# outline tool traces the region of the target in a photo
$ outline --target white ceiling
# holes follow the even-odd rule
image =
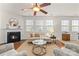
[[[44,10],[47,11],[49,16],[79,16],[79,4],[77,3],[52,3],[52,4],[46,7],[44,7]],[[1,10],[4,12],[8,12],[13,13],[18,15],[27,16],[32,16],[33,15],[33,11],[32,10],[22,11],[21,9],[25,8],[29,8],[32,7],[32,4],[28,3],[0,3],[0,5],[1,9],[0,10]],[[39,13],[38,11],[37,16],[46,16],[46,15],[40,12]]]

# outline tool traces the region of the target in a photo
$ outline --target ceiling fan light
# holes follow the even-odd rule
[[[39,11],[41,10],[37,7],[34,7],[33,10],[35,11]]]

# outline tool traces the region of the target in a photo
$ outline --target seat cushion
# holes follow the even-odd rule
[[[0,54],[1,54],[7,51],[14,49],[14,44],[13,43],[10,43],[6,44],[0,45]]]
[[[79,54],[69,49],[65,48],[61,49],[62,48],[54,48],[54,51],[53,52],[55,56],[79,56]]]
[[[0,55],[1,56],[15,56],[17,53],[15,49],[11,49],[13,50],[10,50],[1,54]]]
[[[74,43],[65,43],[65,47],[69,49],[78,53],[79,53],[79,45]]]

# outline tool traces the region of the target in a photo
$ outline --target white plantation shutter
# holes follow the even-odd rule
[[[40,32],[38,31],[47,32],[51,26],[52,28],[53,26],[53,20],[26,20],[26,31],[31,31],[29,32],[34,31]]]
[[[62,20],[61,23],[61,27],[62,31],[69,32],[69,20]]]
[[[79,20],[72,20],[72,32],[79,32]]]

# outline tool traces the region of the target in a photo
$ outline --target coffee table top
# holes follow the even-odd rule
[[[36,45],[43,45],[47,43],[47,41],[42,39],[36,39],[38,40],[33,40],[32,43]]]

